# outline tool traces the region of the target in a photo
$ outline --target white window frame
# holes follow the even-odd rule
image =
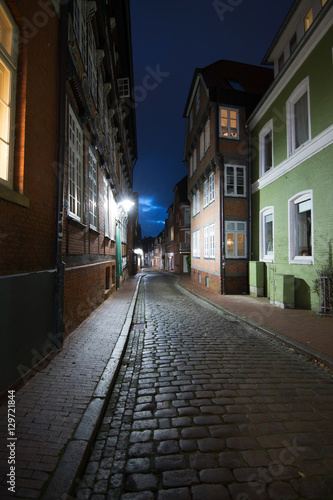
[[[2,111],[0,114],[2,132],[0,136],[0,183],[11,189],[13,188],[14,168],[14,153],[15,131],[15,114],[16,92],[17,59],[18,53],[19,31],[5,3],[1,1],[0,6],[3,11],[4,19],[10,24],[10,33],[7,33],[6,40],[3,40],[4,44],[0,42],[0,62],[6,72],[8,72],[8,80],[7,87],[3,78],[3,89],[8,95],[5,97],[0,95],[0,103]],[[5,36],[5,29],[3,33]]]
[[[314,265],[314,227],[313,204],[313,190],[306,190],[308,191],[303,191],[295,195],[295,196],[288,200],[289,231],[289,264],[297,264]],[[310,202],[311,216],[311,251],[312,255],[296,255],[296,249],[297,245],[296,240],[297,236],[296,217],[296,206],[305,202]]]
[[[200,259],[200,229],[197,229],[199,230],[193,231],[192,235],[193,241],[193,248],[192,255],[194,259]]]
[[[198,189],[194,194],[192,200],[192,216],[195,217],[200,211],[200,190]]]
[[[117,85],[118,83],[118,87],[119,97],[121,98],[125,98],[130,97],[130,81],[128,77],[124,77],[126,78],[118,78]]]
[[[88,188],[89,215],[89,224],[91,228],[97,230],[98,226],[98,179],[97,160],[91,148],[89,146],[88,155],[88,177],[89,181]]]
[[[225,221],[225,240],[226,244],[225,253],[227,259],[247,259],[247,222],[239,220]],[[238,234],[244,234],[244,245],[245,255],[238,255],[238,245],[237,247]],[[234,235],[234,250],[232,254],[228,251],[228,242],[227,237],[228,233]],[[244,230],[241,230],[237,224],[244,224]],[[234,229],[230,228],[229,224],[235,224]]]
[[[274,262],[274,206],[266,207],[260,211],[260,261],[267,262]],[[267,242],[266,241],[266,234],[265,230],[266,228],[265,221],[266,217],[272,217],[272,239],[273,247],[271,253],[266,253]]]
[[[239,128],[239,109],[235,108],[231,108],[226,106],[220,106],[219,111],[219,134],[220,138],[226,139],[239,140],[240,136]],[[232,135],[231,130],[231,124],[230,111],[235,111],[236,113],[237,127],[237,134],[236,136]],[[222,110],[227,110],[228,134],[226,135],[222,135]]]
[[[242,165],[226,164],[225,167],[225,196],[236,197],[242,197],[242,198],[246,197],[246,167]],[[243,172],[243,187],[244,193],[242,194],[238,194],[237,189],[238,189],[237,182],[237,169],[241,169]],[[233,192],[231,193],[228,192],[228,169],[232,168],[233,170]]]
[[[288,152],[289,156],[293,154],[301,148],[311,140],[311,127],[310,104],[310,94],[309,77],[306,77],[296,88],[290,96],[288,100],[286,105],[287,117],[287,142]],[[296,147],[296,133],[295,129],[296,125],[295,120],[295,105],[306,92],[307,94],[307,100],[308,122],[308,139],[301,144],[300,146]]]
[[[215,173],[213,172],[211,172],[209,176],[208,183],[209,181],[209,203],[212,203],[215,199]]]
[[[84,65],[86,64],[86,51],[87,26],[86,1],[84,0],[74,0],[73,11],[73,24],[74,30],[76,37],[77,42],[81,55]]]
[[[204,258],[207,259],[215,259],[215,223],[208,226],[204,227]]]
[[[209,258],[209,226],[205,226],[207,227],[204,227],[204,258],[207,259]]]
[[[274,165],[274,152],[273,123],[273,119],[266,123],[264,127],[261,130],[259,134],[259,151],[260,171],[260,178],[271,169]],[[266,153],[265,142],[267,135],[271,132],[272,138],[272,165],[266,165],[266,158],[265,151]]]
[[[83,217],[83,133],[78,121],[73,110],[69,104],[68,113],[69,117],[68,122],[68,202],[69,214],[74,218],[81,221]]]
[[[203,206],[206,207],[208,206],[209,202],[209,182],[207,178],[204,182],[203,187]]]

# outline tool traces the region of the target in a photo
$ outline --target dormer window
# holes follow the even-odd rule
[[[310,9],[304,18],[304,32],[306,33],[310,27],[313,21],[313,10],[311,7]]]

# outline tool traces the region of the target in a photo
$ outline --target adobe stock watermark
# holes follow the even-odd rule
[[[145,101],[150,93],[155,90],[163,83],[165,79],[169,77],[171,73],[170,72],[161,70],[161,65],[157,64],[154,69],[148,65],[145,67],[146,73],[142,80],[141,84],[134,87],[131,92],[131,96],[127,98],[118,106],[114,103],[110,108],[125,114],[127,117],[131,110],[136,109],[139,105]]]
[[[226,1],[218,0],[214,0],[212,5],[216,12],[221,22],[225,21],[225,14],[228,13],[232,13],[235,9],[238,6],[244,1],[242,0],[224,0]]]
[[[25,384],[31,377],[47,366],[48,362],[48,356],[52,353],[59,348],[61,338],[57,335],[49,332],[46,339],[43,344],[39,349],[33,348],[30,351],[32,357],[28,365],[19,364],[17,368],[21,381]]]
[[[253,492],[256,497],[265,493],[267,485],[272,482],[273,479],[277,479],[282,476],[285,471],[286,466],[290,466],[294,464],[297,458],[301,456],[302,453],[306,451],[306,447],[298,445],[295,437],[291,443],[285,440],[281,444],[285,447],[279,452],[278,461],[273,461],[266,467],[260,467],[246,479]],[[252,497],[246,492],[237,494],[236,500],[252,500]]]

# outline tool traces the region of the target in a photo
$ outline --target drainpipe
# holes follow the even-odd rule
[[[65,128],[66,106],[66,79],[67,57],[68,21],[68,10],[67,3],[60,2],[60,9],[59,32],[59,56],[58,60],[59,70],[58,116],[57,179],[57,196],[56,219],[57,240],[56,247],[56,274],[55,297],[55,338],[54,344],[57,349],[61,349],[63,345],[64,327],[64,277],[65,265],[62,259],[63,227],[63,208],[64,172],[65,148]]]
[[[215,162],[219,170],[219,189],[220,211],[220,271],[222,282],[220,292],[221,294],[225,295],[225,247],[224,224],[224,218],[225,214],[224,203],[224,159],[223,154],[219,152],[219,89],[217,89],[217,100],[215,110],[216,110],[215,131]]]
[[[252,167],[252,146],[251,135],[248,129],[248,125],[246,123],[245,128],[248,139],[248,170],[247,174],[248,180],[248,196],[247,194],[248,202],[248,261],[252,260],[251,249],[252,251],[252,198],[251,189]]]

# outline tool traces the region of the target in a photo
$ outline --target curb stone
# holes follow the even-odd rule
[[[79,483],[92,447],[93,442],[102,419],[118,373],[121,360],[125,352],[134,314],[135,306],[137,300],[141,279],[145,276],[140,274],[125,321],[115,347],[107,364],[93,393],[92,398],[83,415],[74,433],[58,463],[57,467],[43,495],[42,496],[43,500],[74,500],[75,490]]]

